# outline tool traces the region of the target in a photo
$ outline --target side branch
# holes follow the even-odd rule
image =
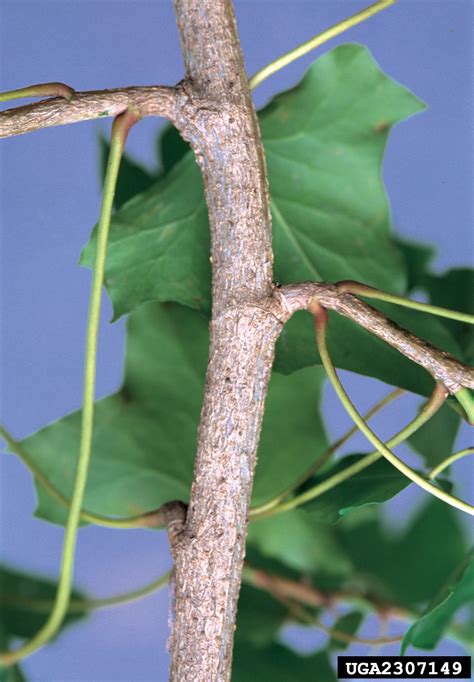
[[[108,117],[114,117],[124,112],[128,108],[140,111],[141,116],[159,116],[174,121],[177,101],[179,94],[179,87],[156,86],[131,87],[98,91],[76,92],[69,101],[59,97],[38,102],[0,112],[0,138],[18,135],[34,131],[43,128],[89,120]]]
[[[401,353],[427,370],[437,382],[441,382],[451,394],[455,394],[464,387],[474,388],[474,369],[457,360],[447,352],[438,349],[409,331],[402,328],[378,311],[351,294],[341,292],[335,284],[306,282],[297,284],[284,286],[279,291],[288,318],[296,311],[308,308],[312,299],[316,298],[323,307],[334,311],[349,318],[395,348]]]

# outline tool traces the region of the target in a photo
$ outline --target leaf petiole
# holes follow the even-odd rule
[[[59,82],[51,82],[49,83],[36,84],[27,87],[4,92],[0,93],[0,102],[4,102],[16,99],[24,98],[43,97],[61,97],[69,101],[71,100],[75,92],[74,89],[69,86]]]
[[[169,571],[157,579],[137,589],[110,597],[94,599],[79,599],[71,600],[66,613],[79,613],[113,607],[134,602],[152,594],[166,585],[170,581],[171,572]],[[29,598],[12,594],[0,594],[0,604],[10,606],[22,607],[40,613],[48,612],[51,608],[53,604],[52,600]]]
[[[324,480],[315,486],[286,502],[269,507],[269,503],[264,507],[249,511],[251,520],[259,519],[296,508],[322,495],[371,465],[383,456],[378,450],[367,455],[358,461]],[[437,384],[430,398],[416,417],[386,443],[388,447],[394,447],[410,437],[438,411],[444,402],[446,395],[444,387]]]
[[[345,280],[337,283],[338,290],[342,293],[349,293],[379,300],[395,304],[404,307],[410,308],[438,316],[470,324],[474,324],[474,315],[451,310],[436,306],[415,301],[399,296],[394,295],[360,283],[350,280]]]
[[[254,89],[266,79],[286,66],[316,48],[340,34],[362,22],[388,7],[396,2],[396,0],[379,0],[379,1],[344,20],[338,23],[278,58],[255,73],[249,80],[249,86],[250,90]]]
[[[465,387],[453,394],[463,408],[468,420],[471,425],[474,424],[474,399],[472,393],[469,389]]]
[[[131,126],[139,120],[139,115],[128,110],[115,118],[112,128],[111,146],[104,185],[100,215],[98,226],[97,247],[89,306],[84,371],[83,405],[80,444],[73,490],[64,537],[61,562],[61,571],[56,596],[52,610],[45,624],[28,642],[13,651],[1,652],[0,657],[0,666],[9,666],[23,659],[48,642],[57,632],[63,621],[68,609],[72,585],[76,540],[87,479],[91,448],[94,411],[96,361],[102,289],[104,277],[106,252],[114,196],[123,148]]]
[[[354,425],[342,436],[328,447],[326,451],[295,481],[276,497],[264,504],[252,509],[250,513],[258,515],[271,509],[277,506],[295,490],[311,477],[325,465],[336,451],[340,448],[354,435],[358,432],[358,427]],[[364,416],[364,420],[368,420],[386,406],[405,393],[405,389],[396,388],[381,399],[371,407]]]
[[[396,468],[408,478],[429,493],[456,508],[474,516],[474,506],[455,497],[437,487],[414,471],[394,454],[376,435],[365,422],[351,401],[340,381],[328,351],[326,339],[326,332],[328,320],[327,311],[313,298],[310,308],[315,320],[317,344],[322,363],[326,370],[329,380],[346,410],[361,431],[378,451],[382,455]]]
[[[432,470],[429,475],[429,479],[435,479],[439,474],[456,461],[462,458],[467,455],[474,454],[474,447],[470,447],[460,450],[453,454],[448,457],[435,467]]]

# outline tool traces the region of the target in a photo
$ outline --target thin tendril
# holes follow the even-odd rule
[[[468,447],[457,452],[448,457],[443,461],[435,467],[432,470],[429,475],[429,479],[434,479],[444,470],[456,461],[466,456],[467,455],[474,454],[474,447]]]
[[[322,363],[326,370],[329,380],[346,410],[362,432],[377,450],[382,455],[396,468],[409,479],[427,492],[448,504],[471,515],[474,515],[474,507],[467,503],[438,488],[413,470],[396,456],[377,436],[365,422],[351,401],[340,381],[328,351],[326,340],[327,319],[327,313],[314,299],[310,308],[315,318],[317,343]]]
[[[0,665],[11,665],[21,660],[42,646],[54,636],[60,627],[68,609],[72,583],[77,532],[87,479],[92,440],[95,388],[96,361],[102,288],[104,276],[107,244],[114,195],[123,148],[129,129],[138,119],[137,115],[128,110],[115,118],[112,128],[111,145],[104,186],[97,236],[97,243],[95,261],[89,307],[85,355],[83,401],[80,446],[73,491],[64,537],[61,562],[61,571],[53,608],[44,626],[27,642],[16,650],[0,653]]]
[[[396,2],[396,0],[381,0],[374,4],[340,22],[278,58],[255,73],[249,80],[249,86],[252,91],[255,88],[270,76],[314,49],[347,30],[371,17]]]
[[[267,511],[256,513],[249,512],[252,520],[259,519],[296,508],[322,495],[350,478],[374,463],[382,457],[381,452],[375,451],[365,456],[360,460],[322,481],[313,487],[290,500]],[[437,384],[429,400],[415,418],[387,442],[387,447],[395,447],[412,435],[437,412],[445,401],[446,394],[444,389],[441,385]]]

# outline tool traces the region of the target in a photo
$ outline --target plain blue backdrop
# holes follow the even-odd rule
[[[101,121],[45,130],[1,142],[2,300],[2,372],[1,376],[2,420],[18,438],[80,406],[84,341],[90,273],[77,267],[78,255],[99,215],[98,132],[110,130],[110,122]],[[396,5],[330,43],[331,47],[346,40],[366,44],[383,69],[429,104],[428,111],[396,127],[390,138],[384,169],[396,230],[410,239],[434,241],[438,246],[437,270],[472,263],[472,75],[472,6],[469,0],[401,0]],[[7,90],[37,82],[61,80],[80,90],[143,84],[173,84],[183,78],[182,59],[170,0],[35,1],[3,0],[1,7],[1,90]],[[145,682],[167,679],[167,596],[164,592],[136,604],[94,614],[87,622],[67,630],[56,642],[23,664],[32,682]],[[236,11],[248,74],[318,32],[364,7],[366,3],[349,0],[236,0]],[[96,596],[108,595],[144,584],[171,566],[164,534],[139,531],[117,532],[88,527],[79,534],[76,583]],[[1,456],[0,542],[3,561],[56,577],[59,563],[62,529],[32,519],[35,501],[30,475],[13,456]],[[109,326],[111,306],[105,301],[98,364],[98,396],[104,396],[120,386],[124,321]],[[275,93],[298,82],[308,64],[329,47],[323,47],[271,78],[255,92],[256,105],[261,106]],[[145,120],[131,134],[127,149],[149,167],[155,167],[155,137],[161,121]],[[368,407],[387,388],[363,378],[345,376],[361,407]],[[419,505],[420,496],[412,487],[386,508],[387,521],[391,526],[404,521],[400,511]],[[386,435],[411,416],[415,402],[405,399],[390,416],[374,421],[381,434]],[[330,434],[338,436],[347,428],[348,420],[329,393],[326,399]],[[324,640],[294,632],[289,636],[304,648]],[[469,491],[468,465],[463,461],[457,468],[464,478],[463,492]],[[367,447],[361,438],[348,449]],[[458,444],[468,443],[464,431]],[[443,651],[458,652],[450,644]]]

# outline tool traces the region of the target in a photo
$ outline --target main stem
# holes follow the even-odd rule
[[[230,680],[235,619],[244,555],[248,512],[264,405],[276,341],[282,324],[270,311],[272,303],[272,267],[271,228],[265,165],[257,119],[250,95],[230,0],[174,0],[186,69],[186,74],[176,123],[183,136],[190,141],[203,174],[212,237],[213,303],[209,360],[192,489],[186,522],[178,542],[172,547],[175,561],[175,588],[174,621],[171,643],[171,679],[177,682],[220,681]]]

